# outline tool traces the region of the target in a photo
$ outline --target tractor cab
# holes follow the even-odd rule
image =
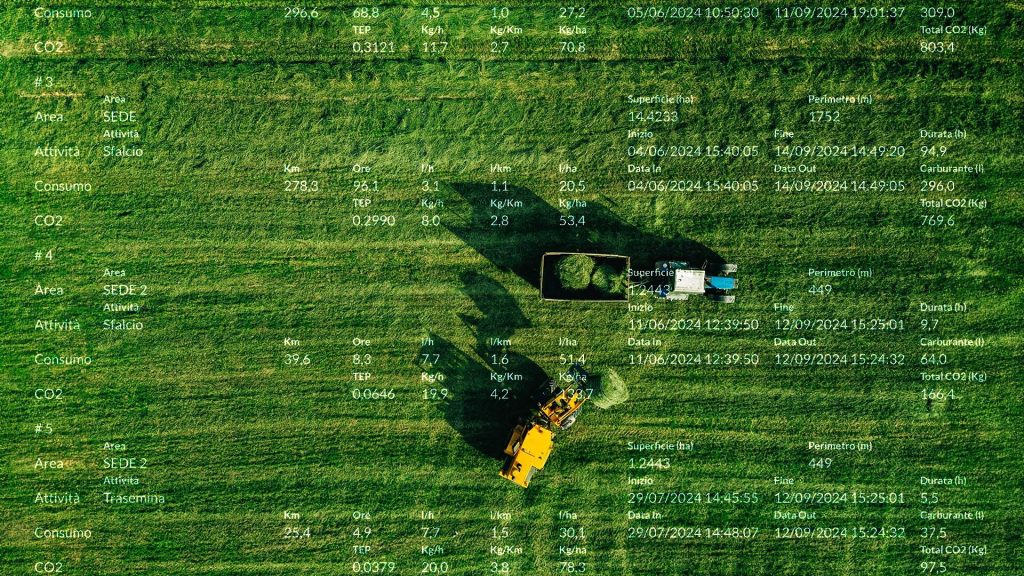
[[[667,300],[686,300],[692,295],[703,295],[714,301],[725,303],[735,303],[735,296],[730,292],[737,288],[738,284],[734,275],[738,267],[734,264],[705,265],[699,268],[682,261],[658,261],[656,265],[655,275],[663,279],[663,283],[655,287],[654,294]]]

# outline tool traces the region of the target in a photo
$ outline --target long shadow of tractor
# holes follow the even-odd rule
[[[475,355],[470,355],[439,335],[431,334],[425,339],[420,351],[420,366],[423,371],[434,378],[443,375],[436,389],[446,392],[434,394],[446,421],[470,445],[486,456],[500,459],[507,436],[519,417],[528,407],[530,394],[539,382],[544,382],[547,376],[538,365],[510,349],[511,337],[516,330],[530,325],[515,300],[499,282],[475,271],[462,274],[463,289],[480,311],[480,315],[461,314],[460,318],[476,336]]]
[[[717,268],[724,265],[724,259],[705,245],[677,234],[665,237],[643,230],[619,217],[605,205],[597,202],[587,202],[586,207],[574,206],[560,210],[553,207],[529,189],[517,186],[497,187],[491,183],[455,183],[451,186],[469,208],[447,228],[501,270],[513,272],[525,281],[539,289],[541,284],[541,261],[544,253],[589,253],[629,256],[632,270],[655,270],[660,261],[684,261],[699,266]]]

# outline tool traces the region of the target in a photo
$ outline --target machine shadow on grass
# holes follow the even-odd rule
[[[438,384],[448,389],[448,396],[438,401],[447,423],[471,446],[486,456],[498,459],[504,458],[503,449],[512,429],[520,417],[529,410],[531,393],[547,379],[544,370],[527,358],[509,349],[508,343],[516,329],[528,327],[529,323],[516,302],[502,285],[490,277],[474,272],[465,272],[461,277],[464,292],[475,304],[482,315],[460,314],[460,319],[476,336],[475,357],[465,352],[449,341],[436,334],[430,334],[421,347],[421,369],[430,374],[444,374],[444,380]]]
[[[507,190],[495,191],[493,183],[452,183],[452,188],[470,208],[469,216],[447,226],[449,230],[500,269],[513,272],[531,285],[539,288],[541,256],[546,252],[585,252],[615,254],[631,257],[631,267],[636,270],[652,270],[657,260],[683,260],[695,266],[723,264],[723,258],[703,244],[678,235],[668,238],[643,230],[623,220],[607,207],[596,202],[588,202],[586,207],[558,210],[526,187],[509,186]],[[570,213],[586,219],[583,226],[560,226],[560,216]]]

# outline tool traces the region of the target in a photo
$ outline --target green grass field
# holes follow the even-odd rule
[[[962,2],[951,17],[921,18],[921,4],[904,4],[900,18],[781,18],[770,1],[749,18],[632,19],[625,4],[589,4],[584,18],[560,18],[561,4],[519,5],[472,4],[402,6],[318,4],[317,17],[286,18],[283,4],[267,1],[150,2],[129,0],[46,4],[47,8],[90,9],[85,18],[37,18],[37,4],[13,0],[0,10],[0,192],[3,301],[0,508],[0,574],[30,574],[47,561],[67,575],[589,574],[604,575],[1015,575],[1024,571],[1021,378],[1024,185],[1021,4]],[[542,302],[537,285],[541,253],[578,250],[628,255],[637,269],[664,258],[737,262],[737,303],[670,302],[635,293],[629,303]],[[629,387],[629,401],[604,410],[587,406],[573,429],[557,436],[550,463],[525,491],[498,477],[503,445],[528,393],[581,357],[592,372],[618,371]],[[885,147],[895,153],[784,158],[777,146]],[[863,496],[868,502],[780,504],[791,492]],[[983,36],[921,34],[926,23],[985,25]],[[631,502],[632,494],[703,494],[699,503]],[[982,174],[922,175],[920,165],[984,165]],[[630,95],[692,95],[693,104],[636,105]],[[811,95],[871,95],[871,104],[813,105]],[[38,528],[91,530],[91,538],[39,539]],[[637,452],[628,442],[687,442],[687,450]],[[871,450],[811,451],[807,443],[870,443]],[[921,346],[921,338],[979,339],[984,346]],[[972,199],[974,208],[927,208],[920,199]],[[146,469],[110,470],[104,458],[146,459]],[[146,285],[145,295],[105,296],[109,284]],[[813,278],[808,269],[871,271],[861,277]],[[108,503],[106,495],[158,495],[160,503]],[[984,518],[929,520],[921,512],[982,512]],[[37,147],[78,147],[78,157],[37,156]],[[132,110],[136,121],[117,126],[103,120],[110,110]],[[952,53],[921,52],[921,41],[957,42]],[[89,183],[89,190],[41,191],[39,183]],[[39,364],[53,356],[91,358],[89,366]],[[966,138],[921,138],[921,130],[966,130]],[[965,312],[922,312],[921,304],[966,304]],[[973,546],[971,553],[924,553],[920,546]],[[141,157],[104,156],[104,146],[142,149]],[[967,479],[964,485],[922,486],[920,477]],[[776,165],[815,165],[814,174],[779,174]],[[77,503],[36,502],[39,495],[71,493]],[[838,122],[810,122],[811,112],[836,110]],[[660,175],[630,174],[629,165],[660,165]],[[104,329],[110,320],[141,322],[137,330]],[[644,189],[651,180],[680,183],[681,190]],[[777,346],[774,339],[814,339],[814,346]],[[38,215],[62,216],[61,227],[35,225]],[[103,485],[108,477],[138,477],[139,485]],[[629,155],[649,145],[663,147],[664,156]],[[136,130],[138,137],[105,138],[104,130]],[[489,26],[507,24],[523,31],[498,37]],[[559,34],[565,24],[588,27],[586,35]],[[923,381],[922,374],[954,374],[957,381]],[[717,146],[740,154],[682,153]],[[138,311],[105,311],[109,305],[139,304]],[[568,53],[562,41],[586,42]]]

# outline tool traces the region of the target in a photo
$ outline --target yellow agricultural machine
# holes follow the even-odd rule
[[[565,430],[573,424],[582,406],[588,397],[588,392],[582,386],[586,381],[586,372],[578,365],[574,365],[568,372],[574,384],[564,388],[552,381],[542,388],[536,407],[525,421],[515,426],[510,439],[504,451],[507,456],[506,462],[500,472],[501,476],[523,487],[527,487],[535,474],[543,469],[552,449],[555,430]]]

